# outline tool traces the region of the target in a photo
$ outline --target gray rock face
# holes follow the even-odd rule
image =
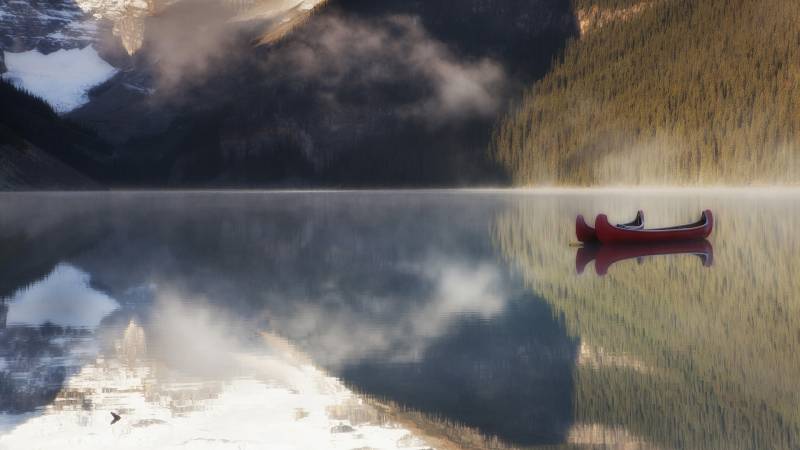
[[[62,49],[82,48],[93,43],[108,45],[112,42],[122,46],[130,56],[139,51],[145,41],[145,22],[148,17],[159,14],[169,7],[182,1],[176,0],[0,0],[0,50],[15,52],[37,50],[46,54]],[[303,3],[314,3],[319,0],[245,0],[219,0],[218,4],[238,20],[246,21],[256,19],[269,20]],[[215,4],[213,0],[206,2],[196,2],[196,4]],[[184,1],[184,3],[194,4],[195,0]]]
[[[46,54],[62,49],[82,48],[94,41],[98,34],[100,24],[88,13],[83,10],[72,0],[32,0],[28,1],[0,0],[0,50],[15,52],[29,51],[35,49]]]
[[[82,48],[90,44],[95,44],[101,48],[123,47],[129,55],[140,49],[144,38],[144,22],[146,17],[160,11],[170,0],[32,0],[28,1],[10,0],[0,0],[0,50],[15,52],[34,50],[47,54],[62,49]]]

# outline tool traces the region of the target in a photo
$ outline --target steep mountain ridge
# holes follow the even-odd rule
[[[130,56],[141,50],[145,36],[145,24],[148,17],[156,16],[179,2],[200,5],[208,1],[186,0],[43,0],[28,2],[9,0],[0,0],[0,50],[18,52],[36,49],[45,55],[60,49],[84,48],[87,44],[106,48],[119,43]],[[271,19],[293,9],[308,10],[319,0],[220,0],[216,2],[223,9],[229,11],[236,21],[261,21]]]

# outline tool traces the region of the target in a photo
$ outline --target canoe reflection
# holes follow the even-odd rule
[[[600,244],[586,246],[579,248],[576,254],[576,272],[582,275],[587,264],[594,260],[596,273],[600,276],[606,275],[610,267],[617,262],[630,259],[638,259],[649,256],[672,255],[697,255],[701,260],[704,267],[711,267],[713,263],[713,246],[708,240],[697,241],[675,242],[644,244],[610,244],[604,245]]]

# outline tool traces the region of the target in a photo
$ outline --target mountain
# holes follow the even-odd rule
[[[176,40],[175,35],[157,36],[150,40],[165,43],[155,57],[168,61],[173,59],[190,60],[193,53],[207,51],[202,45],[212,46],[226,32],[246,28],[256,37],[273,31],[290,18],[304,17],[319,0],[45,0],[32,2],[0,1],[0,73],[6,79],[46,100],[60,113],[67,113],[89,102],[88,90],[105,82],[116,75],[125,79],[124,85],[130,90],[147,92],[152,86],[142,82],[142,77],[125,77],[126,73],[140,69],[137,56],[145,44],[146,34],[164,34],[164,27],[147,26],[147,22],[164,15],[177,19],[168,22],[186,29],[195,20],[202,29],[202,40],[195,35],[189,41],[195,41],[194,49]],[[179,7],[179,13],[170,12]]]
[[[9,78],[50,101],[53,86],[64,86],[63,77],[53,68],[55,57],[97,68],[92,71],[81,71],[57,108],[62,116],[93,130],[107,143],[112,157],[97,159],[104,166],[100,181],[108,185],[168,186],[385,185],[456,185],[506,182],[505,172],[485,152],[497,116],[526,84],[544,75],[567,39],[578,29],[568,0],[459,1],[265,0],[212,0],[157,2],[53,0],[23,7],[9,1],[0,5],[4,20],[15,25],[0,36]],[[42,69],[55,77],[40,93],[25,83]],[[31,61],[21,67],[20,58],[26,51]],[[92,30],[83,34],[68,32],[77,29]],[[42,16],[66,18],[41,21]]]
[[[30,2],[0,0],[0,71],[6,79],[49,102],[59,116],[96,133],[97,153],[62,151],[55,158],[107,186],[255,187],[294,186],[630,185],[789,184],[800,181],[800,152],[796,135],[800,125],[800,78],[795,66],[800,27],[794,20],[800,6],[778,0],[755,3],[744,0],[384,0],[42,0]]]
[[[800,109],[800,73],[797,69],[800,24],[795,19],[800,12],[800,3],[777,0],[711,0],[704,1],[578,0],[575,9],[583,34],[571,40],[558,62],[544,78],[532,84],[498,124],[492,148],[495,159],[509,171],[515,185],[559,184],[574,185],[618,184],[752,184],[797,183],[800,178]]]
[[[49,54],[55,51],[83,48],[89,45],[104,47],[107,56],[111,56],[111,50],[123,48],[130,55],[137,53],[143,46],[148,18],[160,15],[178,3],[183,3],[196,10],[204,10],[211,4],[224,13],[217,20],[229,19],[236,22],[252,22],[261,26],[292,9],[307,11],[320,0],[107,0],[37,0],[26,2],[11,0],[0,0],[0,48],[13,52],[36,50],[44,54]]]

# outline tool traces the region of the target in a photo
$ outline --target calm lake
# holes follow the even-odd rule
[[[0,449],[86,449],[211,448],[215,449],[528,448],[791,449],[800,446],[800,191],[515,192],[511,191],[148,193],[0,194]],[[706,207],[715,211],[716,227],[708,241],[685,246],[650,248],[580,248],[574,244],[574,216],[607,212],[613,222],[625,222],[644,209],[649,228],[693,222]]]

